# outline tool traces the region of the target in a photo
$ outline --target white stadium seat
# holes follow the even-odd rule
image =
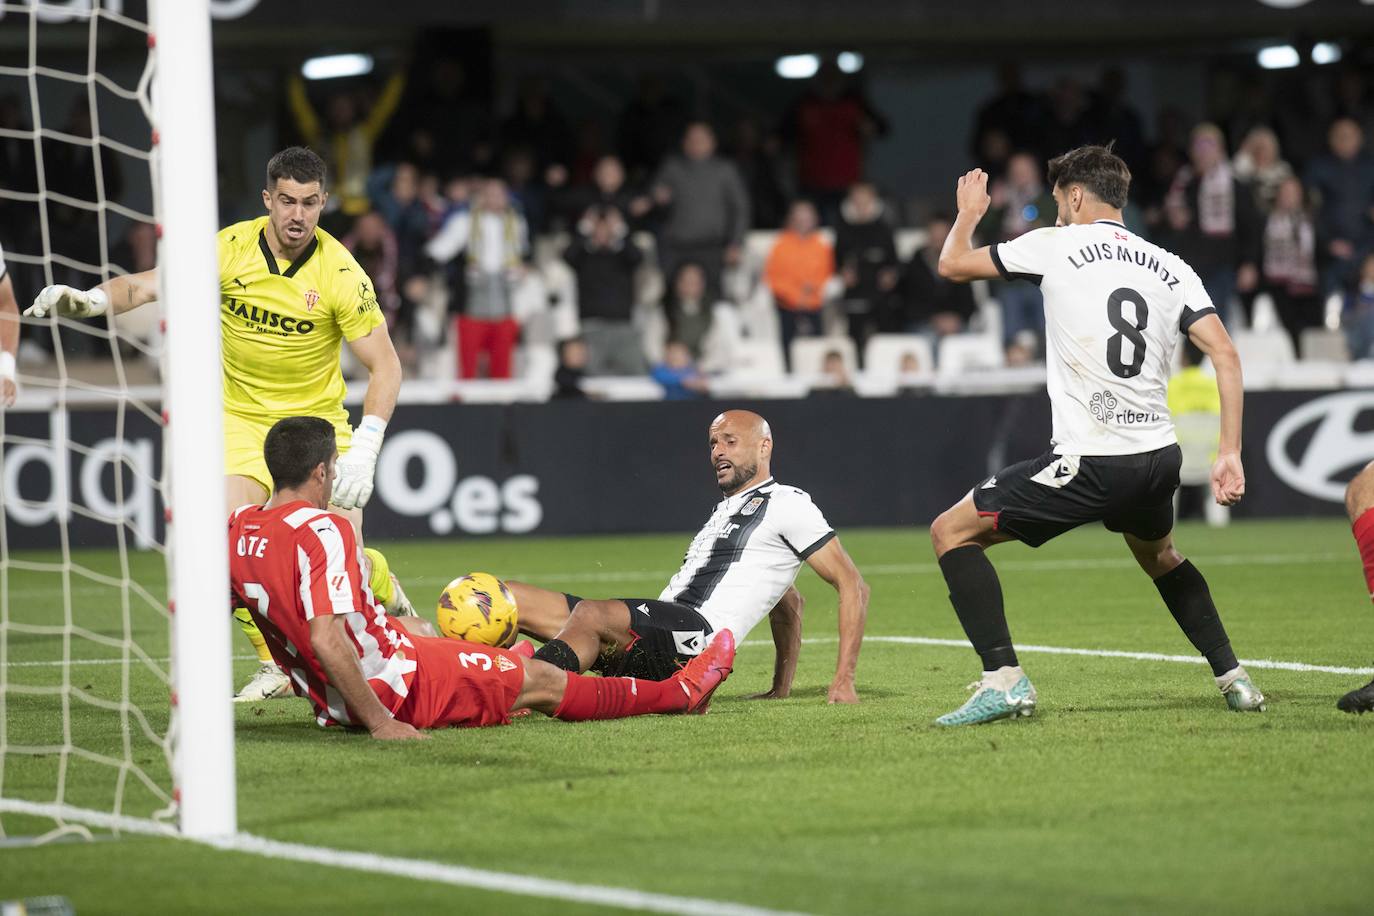
[[[1291,340],[1282,329],[1261,332],[1247,331],[1236,331],[1232,336],[1240,357],[1247,388],[1268,388],[1277,384],[1285,368],[1296,362]]]
[[[935,364],[933,347],[927,337],[915,334],[874,334],[866,343],[864,350],[864,366],[867,373],[877,375],[896,375],[902,373],[900,368],[903,357],[909,353],[915,355],[921,372],[933,371]]]
[[[1300,350],[1302,360],[1344,363],[1350,360],[1346,337],[1342,331],[1325,328],[1308,328],[1303,330],[1300,336]]]
[[[1005,362],[1005,355],[999,340],[984,334],[952,334],[944,337],[939,341],[937,353],[938,359],[937,372],[940,377],[954,376],[969,371],[1001,368]]]
[[[852,339],[847,336],[826,336],[824,337],[807,337],[794,339],[791,345],[791,357],[793,374],[801,376],[815,376],[821,373],[826,355],[831,352],[839,352],[843,358],[847,374],[851,375],[858,369],[857,349]]]

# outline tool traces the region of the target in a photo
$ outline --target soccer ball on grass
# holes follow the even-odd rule
[[[439,598],[436,614],[440,631],[447,637],[505,648],[513,644],[518,634],[516,599],[506,584],[488,573],[475,572],[453,580],[444,588]]]

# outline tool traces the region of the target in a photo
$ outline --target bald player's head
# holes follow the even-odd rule
[[[712,466],[716,473],[718,484],[727,497],[771,476],[770,466],[773,443],[771,430],[767,421],[757,413],[741,410],[731,410],[718,415],[711,423],[708,431]]]

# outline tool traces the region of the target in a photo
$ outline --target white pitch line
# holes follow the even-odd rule
[[[1056,572],[1101,569],[1137,569],[1138,565],[1132,557],[1074,559],[1034,559],[998,561],[994,558],[994,565],[999,571],[1016,572]],[[1320,553],[1276,554],[1234,554],[1197,557],[1197,566],[1294,565],[1328,562],[1353,562],[1352,558],[1344,553],[1324,552]],[[677,570],[652,570],[552,572],[508,575],[509,579],[531,582],[541,580],[556,582],[604,582],[662,580],[666,582]],[[941,571],[935,562],[918,563],[872,564],[861,566],[861,572],[866,576],[932,574]],[[449,582],[449,578],[437,576],[411,576],[404,578],[406,582]]]
[[[1192,664],[1205,664],[1205,658],[1198,656],[1118,650],[1017,644],[1016,648],[1018,652],[1096,657]],[[1336,666],[1286,661],[1241,659],[1242,664],[1258,669],[1337,674],[1342,675],[1374,675],[1374,668]],[[968,649],[970,644],[964,640],[915,636],[867,635],[863,640],[868,643],[914,645]],[[63,660],[36,660],[4,663],[3,667],[17,668],[54,667],[64,665]],[[72,659],[71,665],[109,665],[122,663],[122,659]],[[803,638],[803,644],[835,644],[839,639],[832,637]],[[772,647],[772,642],[765,640],[748,640],[740,643],[740,647]],[[240,655],[232,657],[234,661],[254,660],[257,656]],[[170,657],[154,660],[161,663],[170,663]]]
[[[1206,664],[1206,659],[1201,656],[1118,650],[1091,649],[1053,646],[1015,644],[1016,652],[1110,658],[1192,664]],[[1241,664],[1248,668],[1361,676],[1374,674],[1374,667],[1350,667],[1258,659],[1240,659]],[[945,647],[971,649],[968,640],[909,636],[869,635],[864,637],[864,642]],[[838,638],[803,638],[803,644],[837,644]],[[741,646],[773,646],[768,640],[747,640]]]
[[[803,915],[726,901],[661,894],[632,889],[541,878],[522,874],[491,871],[420,859],[412,859],[278,841],[246,833],[216,838],[193,839],[180,836],[169,825],[146,819],[121,816],[63,805],[0,798],[0,811],[74,822],[139,835],[184,839],[224,851],[238,852],[265,857],[414,879],[497,892],[615,908],[692,916],[797,916]]]

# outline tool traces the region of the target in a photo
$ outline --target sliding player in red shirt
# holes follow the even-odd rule
[[[383,741],[424,738],[417,729],[450,725],[475,726],[506,724],[515,710],[532,709],[569,721],[618,718],[653,713],[705,713],[714,690],[730,673],[735,648],[732,633],[723,629],[706,650],[667,681],[653,682],[632,678],[585,677],[495,647],[438,637],[425,620],[389,617],[374,598],[353,529],[344,517],[327,511],[338,456],[333,425],[317,417],[290,417],[277,422],[267,434],[264,450],[275,493],[265,506],[246,506],[234,512],[229,525],[230,577],[235,599],[248,607],[276,662],[289,674],[294,692],[311,700],[319,724],[363,727]]]

